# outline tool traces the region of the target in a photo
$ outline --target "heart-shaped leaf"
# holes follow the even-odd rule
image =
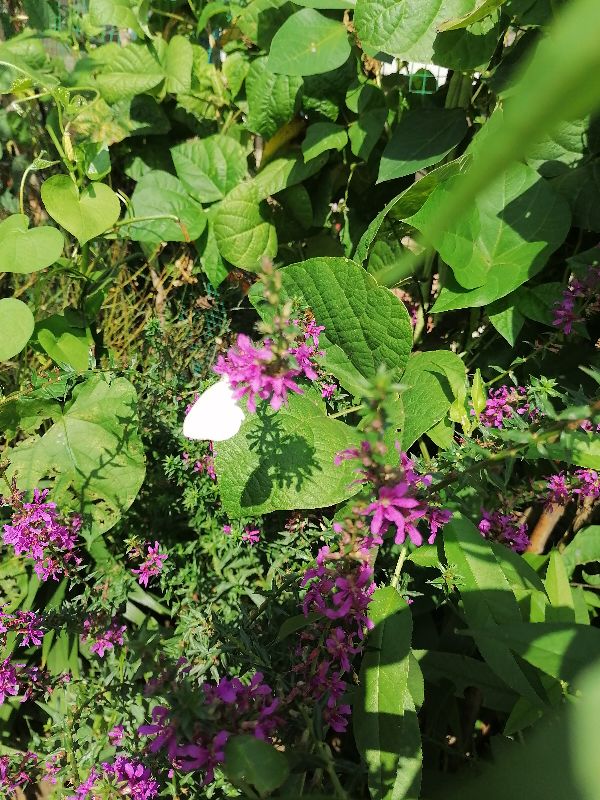
[[[75,184],[67,175],[56,175],[43,182],[41,189],[42,199],[49,215],[83,244],[99,236],[113,226],[119,217],[120,207],[118,196],[106,184],[95,182],[89,185],[80,193]]]
[[[26,304],[15,298],[0,299],[0,362],[6,361],[20,352],[28,342],[34,328],[34,318]]]
[[[63,236],[58,229],[47,226],[43,226],[28,230],[29,220],[25,215],[15,214],[0,223],[0,271],[25,274],[35,272],[51,265],[60,257],[64,244]]]

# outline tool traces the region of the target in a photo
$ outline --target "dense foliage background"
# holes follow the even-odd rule
[[[250,0],[246,3],[193,0],[8,0],[0,5],[0,465],[3,533],[0,568],[0,796],[39,789],[52,798],[335,798],[384,800],[521,797],[598,800],[597,721],[600,708],[600,523],[599,188],[600,8],[596,0]]]

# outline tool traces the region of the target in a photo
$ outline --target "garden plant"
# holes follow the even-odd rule
[[[600,796],[600,510],[600,2],[587,0],[4,0],[0,13],[0,797],[84,800],[234,798],[293,800],[598,800]]]

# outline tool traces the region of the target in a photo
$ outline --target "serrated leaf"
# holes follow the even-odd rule
[[[0,222],[0,271],[24,274],[36,272],[53,264],[61,256],[64,246],[64,237],[58,229],[47,226],[40,226],[28,230],[29,220],[26,215],[15,214]]]
[[[283,287],[287,296],[298,300],[300,305],[311,309],[318,323],[325,326],[320,342],[325,354],[325,366],[348,390],[360,392],[360,380],[374,378],[380,365],[384,365],[394,376],[399,377],[407,362],[412,344],[412,329],[406,308],[390,291],[379,286],[369,274],[355,263],[345,258],[324,257],[311,259],[283,268],[281,272]],[[250,293],[260,313],[265,313],[261,306],[261,286]]]
[[[214,220],[214,231],[217,244],[221,255],[235,266],[252,271],[258,271],[261,267],[261,258],[266,257],[272,258],[277,253],[277,239],[276,230],[272,220],[272,215],[267,203],[261,197],[254,181],[246,181],[233,189],[224,199],[217,209]]]
[[[317,508],[341,502],[357,492],[357,486],[351,486],[354,474],[352,466],[334,465],[334,457],[337,452],[357,445],[359,437],[355,430],[341,422],[329,419],[322,408],[306,396],[290,395],[288,404],[275,413],[262,406],[260,413],[248,414],[239,433],[231,439],[215,444],[215,461],[222,504],[230,518],[298,508]]]
[[[175,35],[170,39],[166,50],[164,64],[164,70],[166,79],[165,86],[165,91],[176,94],[184,93],[190,90],[192,78],[193,52],[192,45],[187,37],[179,35]]]
[[[440,161],[462,140],[467,131],[466,117],[463,109],[426,108],[408,111],[403,114],[382,154],[377,182],[379,183],[410,175],[423,168],[434,165]]]
[[[300,106],[302,83],[302,77],[276,74],[270,70],[267,64],[268,58],[260,58],[252,61],[245,83],[248,106],[247,127],[252,131],[261,135],[267,139],[271,138],[279,129],[283,125],[294,117]]]
[[[104,46],[94,53],[94,60],[101,65],[101,69],[95,77],[95,82],[104,99],[109,103],[113,103],[123,99],[140,95],[154,88],[164,80],[165,73],[156,53],[152,51],[148,45],[132,43],[123,48],[114,43]]]
[[[121,229],[133,240],[156,244],[162,241],[194,241],[202,234],[207,222],[206,214],[200,205],[189,196],[180,180],[169,173],[157,169],[142,176],[138,182],[132,196],[133,217],[158,217],[140,222],[122,225]],[[160,218],[161,215],[175,216],[177,219]]]
[[[91,518],[93,532],[103,532],[111,528],[132,503],[140,489],[145,473],[144,449],[137,429],[137,395],[132,385],[125,378],[117,378],[110,383],[95,374],[74,389],[72,400],[62,409],[56,403],[55,422],[41,437],[29,438],[8,451],[10,466],[8,472],[10,477],[17,476],[20,489],[31,491],[47,478],[53,480],[52,499],[59,503],[68,497],[73,507],[86,518]]]
[[[0,302],[0,362],[7,361],[23,350],[32,335],[34,328],[34,316],[26,304],[15,298],[2,298]]]
[[[311,8],[303,8],[288,18],[273,37],[268,62],[269,69],[273,72],[299,76],[320,74],[336,69],[346,62],[351,53],[347,30],[343,23],[328,18]]]
[[[412,630],[412,618],[409,606],[393,586],[379,588],[374,594],[368,608],[368,616],[375,626],[369,635],[360,670],[358,697],[354,707],[353,719],[356,744],[367,765],[369,789],[372,797],[382,800],[400,800],[406,797],[418,797],[421,777],[421,753],[420,730],[408,684],[409,672],[417,663],[410,661]]]
[[[220,200],[240,182],[247,175],[247,162],[245,150],[234,138],[219,134],[208,137],[191,139],[170,149],[176,172],[184,187],[194,199],[201,203],[211,203]]]

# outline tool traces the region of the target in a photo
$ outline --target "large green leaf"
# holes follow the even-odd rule
[[[590,123],[590,117],[573,120],[566,120],[553,130],[547,133],[540,141],[535,143],[529,150],[527,154],[527,163],[539,171],[543,177],[552,178],[568,173],[582,161],[588,149],[588,131]]]
[[[398,57],[403,60],[430,63],[433,55],[433,46],[439,24],[450,18],[458,17],[472,10],[475,5],[475,0],[394,0],[357,0],[354,20],[359,38],[366,52],[373,55],[380,51]]]
[[[223,135],[214,135],[204,138],[194,138],[175,146],[171,150],[172,159],[178,176],[184,187],[194,199],[202,203],[210,203],[220,200],[240,182],[247,175],[247,158],[243,147],[233,138]]]
[[[62,498],[69,497],[71,506],[91,521],[94,531],[103,532],[112,527],[129,507],[138,493],[145,475],[145,463],[143,447],[137,428],[137,396],[134,388],[125,378],[118,378],[109,383],[101,376],[93,375],[73,390],[73,398],[62,410],[57,402],[53,415],[55,422],[42,436],[28,439],[8,451],[10,477],[16,476],[20,489],[31,491],[47,479],[54,479],[53,499],[60,503]]]
[[[456,19],[448,19],[437,26],[437,31],[450,31],[465,28],[480,21],[494,12],[507,1],[505,0],[478,0],[476,6],[470,11]]]
[[[41,189],[41,195],[48,214],[83,244],[90,240],[99,236],[113,226],[120,214],[120,204],[118,196],[108,185],[98,182],[91,183],[80,192],[72,179],[65,175],[56,175],[43,182]]]
[[[584,528],[578,532],[572,541],[567,546],[562,553],[566,570],[569,576],[573,573],[576,567],[580,565],[584,565],[593,562],[600,561],[600,525],[595,525]]]
[[[100,64],[101,69],[95,77],[95,82],[105,100],[110,103],[145,93],[154,88],[164,80],[165,76],[164,69],[159,60],[156,50],[147,45],[134,43],[122,47],[114,43],[102,47],[93,53],[94,61]]]
[[[346,28],[344,24],[331,19],[310,8],[303,8],[287,19],[272,39],[268,67],[273,72],[297,76],[314,75],[336,69],[346,62],[351,52]]]
[[[459,356],[449,351],[428,351],[411,355],[401,381],[407,388],[402,395],[402,402],[404,409],[404,424],[401,438],[403,450],[407,450],[419,437],[444,417],[457,396],[457,392],[464,392],[466,368]]]
[[[0,362],[7,361],[23,350],[32,335],[34,328],[34,320],[33,315],[26,304],[15,298],[2,298],[0,302]]]
[[[539,451],[534,445],[529,452],[533,455],[542,455],[552,459],[564,461],[585,468],[600,470],[600,436],[581,431],[570,431],[566,430],[561,433],[559,442],[545,446],[541,444]]]
[[[600,161],[596,159],[562,174],[552,182],[553,187],[569,202],[573,216],[573,224],[584,229],[600,232],[600,214],[596,201],[600,188]]]
[[[245,83],[248,106],[247,127],[252,131],[259,134],[268,139],[272,137],[282,125],[289,121],[296,113],[300,106],[302,82],[302,77],[277,74],[271,71],[267,65],[267,58],[259,58],[252,61]]]
[[[251,735],[238,735],[229,739],[225,748],[225,757],[224,770],[225,774],[234,785],[251,785],[258,791],[261,797],[272,792],[284,783],[289,774],[288,762],[284,753],[277,750],[274,746]]]
[[[261,267],[262,256],[273,257],[277,251],[277,237],[275,227],[271,220],[272,215],[268,205],[260,196],[255,182],[247,181],[238,185],[226,196],[217,209],[214,221],[214,231],[218,248],[222,256],[237,267],[252,271],[258,271]]]
[[[600,631],[594,627],[572,623],[539,623],[506,624],[493,630],[478,628],[470,631],[479,643],[486,643],[506,647],[540,670],[557,679],[571,683],[583,669],[596,659],[600,659]]]
[[[369,605],[368,615],[374,626],[368,637],[366,651],[362,661],[359,679],[359,693],[354,705],[353,721],[356,744],[367,765],[370,797],[380,800],[399,800],[418,797],[421,777],[421,746],[419,725],[408,684],[409,669],[418,668],[416,660],[409,662],[412,632],[412,618],[409,606],[393,586],[377,589]]]
[[[481,71],[486,70],[498,46],[498,40],[502,34],[502,17],[498,11],[491,15],[465,28],[439,33],[434,42],[434,48],[433,63],[458,71]]]
[[[0,272],[31,273],[49,266],[55,262],[61,255],[64,245],[63,235],[58,229],[47,226],[41,226],[28,230],[29,220],[26,215],[15,214],[0,222]]]
[[[330,122],[317,122],[308,127],[305,138],[302,143],[302,153],[306,162],[329,150],[342,150],[347,143],[348,139],[348,135],[344,127]]]
[[[410,175],[421,169],[436,164],[462,140],[467,131],[466,117],[463,109],[418,108],[407,112],[402,116],[382,154],[377,183]]]
[[[286,267],[281,271],[283,287],[287,295],[313,311],[318,324],[326,326],[320,342],[325,352],[325,367],[335,375],[341,383],[351,391],[360,392],[361,379],[374,377],[380,365],[384,365],[398,378],[407,363],[412,343],[412,329],[406,308],[392,293],[377,284],[373,277],[355,263],[345,258],[323,257],[311,259]],[[260,311],[261,290],[259,286],[251,294]]]
[[[292,155],[283,156],[268,163],[255,177],[253,181],[257,191],[258,200],[263,200],[282,191],[287,188],[301,183],[319,171],[326,162],[328,157],[326,153],[305,162],[303,158]]]
[[[357,491],[357,487],[351,485],[355,475],[350,461],[338,466],[334,464],[335,453],[356,445],[360,438],[355,430],[341,422],[327,418],[322,406],[306,396],[290,395],[288,404],[274,414],[263,403],[258,414],[248,414],[239,433],[231,439],[215,444],[215,460],[221,499],[225,511],[233,517],[300,508],[316,508],[333,505],[346,499]]]
[[[131,239],[156,244],[162,241],[194,241],[200,236],[204,229],[207,221],[206,214],[200,205],[188,195],[181,181],[176,177],[164,171],[156,170],[142,176],[137,184],[132,197],[133,217],[157,217],[157,218],[121,226]],[[177,219],[159,218],[162,214],[177,217]]]
[[[166,78],[165,85],[165,91],[176,94],[188,92],[191,87],[192,77],[193,55],[192,45],[187,37],[179,35],[175,35],[170,39],[165,53],[164,62],[164,69]]]
[[[437,187],[419,211],[407,220],[429,237],[444,260],[453,269],[454,279],[449,275],[432,311],[438,312],[451,309],[485,305],[508,294],[542,269],[551,254],[563,241],[569,228],[570,216],[566,203],[551,187],[530,168],[522,164],[516,164],[480,194],[471,209],[454,224],[442,233],[433,228],[439,209],[446,201],[459,177],[450,179]]]
[[[74,325],[66,316],[55,314],[37,323],[34,334],[34,338],[43,349],[59,366],[67,365],[79,372],[83,372],[89,368],[90,349],[93,345],[93,340],[89,328]]]
[[[135,0],[90,0],[89,9],[90,20],[93,25],[100,26],[113,26],[123,29],[131,29],[139,36],[143,36],[144,32],[140,25],[139,16],[139,10],[140,2],[135,2]]]
[[[506,625],[521,623],[522,617],[517,602],[504,573],[495,557],[490,545],[470,521],[456,513],[444,529],[444,547],[448,564],[455,569],[460,581],[458,588],[460,592],[467,622],[477,632],[473,634],[478,647],[483,657],[492,670],[509,686],[519,694],[538,706],[542,705],[540,687],[534,687],[507,645],[496,636]],[[478,632],[484,628],[489,636],[480,637]]]

